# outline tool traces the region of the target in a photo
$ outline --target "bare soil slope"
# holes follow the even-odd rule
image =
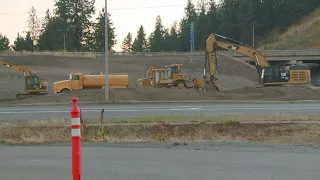
[[[198,92],[192,89],[178,90],[180,89],[136,89],[138,78],[144,77],[150,65],[162,67],[167,64],[178,63],[183,63],[183,71],[190,77],[197,77],[202,79],[204,63],[204,56],[197,56],[194,61],[190,63],[188,56],[155,56],[151,57],[145,56],[111,56],[109,59],[109,72],[121,72],[129,74],[130,85],[129,89],[115,89],[110,91],[110,100],[140,100],[144,101],[149,100],[153,101],[160,100],[206,100],[211,99],[248,100],[252,99],[269,100],[279,100],[320,99],[318,91],[303,87],[289,87],[256,89],[258,82],[258,75],[255,69],[249,65],[224,56],[220,55],[218,60],[218,71],[223,91],[218,93],[202,92]],[[44,80],[49,82],[50,94],[45,96],[25,100],[13,101],[16,93],[23,92],[23,87],[24,81],[22,72],[17,72],[4,67],[0,67],[0,79],[2,83],[0,90],[0,101],[6,103],[11,99],[10,103],[47,102],[69,102],[72,96],[76,95],[82,100],[103,100],[103,90],[88,90],[66,94],[52,94],[52,82],[67,79],[70,72],[104,72],[104,66],[103,58],[93,59],[68,58],[64,57],[44,56],[8,56],[4,59],[29,67],[32,70],[36,71]]]

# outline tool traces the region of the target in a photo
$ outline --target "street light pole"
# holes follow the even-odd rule
[[[66,47],[65,38],[66,40],[65,36],[66,36],[65,32],[64,32],[61,30],[56,30],[59,32],[63,32],[63,48],[65,53],[66,49]]]
[[[108,102],[108,26],[107,5],[107,0],[105,0],[105,44],[104,42],[105,46],[105,102]]]
[[[253,45],[254,48],[255,44],[255,25],[256,21],[253,21],[253,35],[252,33],[253,39],[252,37],[253,41],[252,39],[253,43],[252,41]]]
[[[65,36],[66,36],[64,32],[64,51],[66,51]]]

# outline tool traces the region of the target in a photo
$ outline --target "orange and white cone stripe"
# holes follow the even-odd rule
[[[81,137],[81,130],[80,132],[81,126],[80,121],[80,117],[75,117],[77,118],[71,118],[72,133],[72,137]]]

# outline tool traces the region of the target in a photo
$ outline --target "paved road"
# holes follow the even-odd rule
[[[263,180],[318,180],[320,175],[320,150],[304,147],[280,146],[247,145],[241,144],[209,144],[191,144],[174,147],[166,145],[155,147],[151,144],[139,145],[118,144],[118,145],[90,144],[83,148],[83,170],[82,179],[99,180],[105,179],[120,180],[197,180]],[[72,179],[71,170],[71,147],[65,146],[56,146],[44,147],[40,146],[20,147],[15,146],[5,147],[0,147],[0,179],[7,180],[11,179],[20,180],[37,180],[44,179],[48,180],[67,179]]]
[[[130,105],[126,104],[106,105],[80,104],[79,106],[82,110],[84,118],[99,118],[102,107],[105,108],[105,118],[118,118],[142,116],[163,115],[181,115],[186,116],[209,115],[219,115],[223,114],[236,115],[246,114],[255,115],[277,115],[281,114],[288,115],[314,115],[319,114],[320,103],[312,103],[286,104],[282,103],[276,104],[272,104],[268,103],[264,104],[216,104],[206,103],[202,104],[134,104]],[[70,113],[71,105],[43,105],[41,106],[20,106],[0,107],[0,120],[47,120],[59,118],[70,119]]]

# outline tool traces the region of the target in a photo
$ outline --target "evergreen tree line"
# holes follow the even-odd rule
[[[303,16],[320,6],[320,0],[222,0],[218,3],[213,0],[198,0],[196,6],[189,0],[188,0],[183,18],[179,21],[174,21],[171,27],[164,27],[160,16],[156,17],[154,31],[147,37],[144,26],[140,25],[134,39],[133,34],[128,33],[121,43],[121,49],[125,52],[142,52],[181,51],[185,52],[190,51],[190,22],[194,22],[194,46],[195,50],[204,50],[207,37],[212,32],[238,40],[251,45],[253,40],[253,28],[254,26],[255,44],[264,40],[273,28],[277,28],[281,31],[285,31],[288,26],[294,23]],[[94,6],[94,0],[55,0],[53,13],[48,10],[42,24],[36,14],[36,10],[32,7],[29,14],[28,27],[25,38],[18,34],[14,42],[12,49],[16,51],[26,50],[29,51],[60,51],[64,49],[68,51],[79,51],[104,52],[104,27],[105,23],[104,9],[101,10],[95,22],[90,20],[96,10]],[[113,24],[110,13],[108,14],[108,48],[111,52],[117,43],[116,36],[116,29]],[[0,51],[9,50],[9,41],[7,37],[0,34]]]

